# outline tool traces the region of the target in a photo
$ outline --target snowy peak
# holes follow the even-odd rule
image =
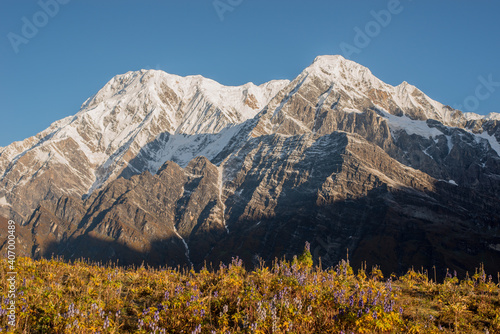
[[[500,113],[492,112],[485,116],[481,116],[486,120],[493,120],[500,121]]]
[[[387,85],[373,75],[369,69],[361,65],[350,60],[348,60],[339,55],[333,56],[317,56],[314,61],[304,72],[328,81],[329,79],[333,84],[349,86],[351,85],[368,87],[377,88]]]
[[[98,118],[102,118],[105,113],[120,105],[135,108],[145,103],[161,110],[168,119],[171,128],[166,130],[179,133],[215,133],[228,124],[237,124],[255,116],[261,109],[265,107],[271,98],[289,82],[285,80],[276,80],[257,86],[251,83],[240,86],[225,86],[199,75],[183,77],[156,70],[143,70],[115,76],[91,99],[81,108],[83,113],[96,114],[92,110],[103,103],[102,110],[96,110],[99,114]]]
[[[309,81],[319,80],[324,83],[330,83],[334,91],[346,97],[350,100],[344,107],[353,110],[364,111],[359,109],[359,106],[366,106],[371,104],[391,114],[399,116],[405,115],[415,120],[435,119],[449,126],[463,126],[469,119],[477,119],[494,120],[497,116],[493,115],[487,117],[458,111],[444,105],[430,98],[416,87],[405,81],[395,87],[385,83],[373,75],[369,69],[359,64],[337,55],[335,56],[318,56],[311,65],[302,72],[301,77],[307,77]],[[360,103],[351,103],[356,101]]]

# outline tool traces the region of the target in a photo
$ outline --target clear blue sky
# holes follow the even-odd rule
[[[34,135],[56,120],[76,113],[83,102],[97,91],[114,75],[143,68],[155,68],[179,75],[201,74],[227,85],[239,85],[251,81],[258,84],[274,79],[293,79],[320,54],[342,54],[341,42],[355,46],[355,28],[372,27],[372,39],[352,54],[349,58],[370,68],[373,73],[385,82],[396,85],[404,81],[414,84],[431,97],[445,104],[456,106],[475,96],[476,87],[481,84],[478,76],[500,82],[500,1],[432,0],[401,0],[388,25],[377,30],[372,11],[386,10],[392,1],[310,0],[217,0],[230,6],[232,10],[223,12],[221,20],[212,0],[67,0],[53,17],[43,14],[37,1],[0,0],[0,146]],[[500,110],[500,87],[490,87],[491,91],[487,99],[483,89],[479,105],[470,105],[482,114]],[[35,21],[41,26],[36,34],[25,27],[23,44],[16,39],[17,54],[9,37],[16,35],[23,38],[23,27],[26,21],[31,24]]]

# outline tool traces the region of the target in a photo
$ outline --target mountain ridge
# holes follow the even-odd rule
[[[492,245],[500,244],[499,229],[500,214],[495,208],[500,202],[500,125],[497,114],[479,117],[460,112],[431,99],[415,87],[405,82],[397,86],[388,85],[375,77],[367,68],[338,56],[319,56],[293,80],[272,81],[258,86],[248,83],[241,86],[227,87],[200,76],[181,77],[154,70],[129,72],[114,77],[94,96],[86,100],[77,114],[56,122],[36,136],[0,149],[0,215],[22,221],[24,251],[32,257],[48,256],[52,253],[71,257],[75,255],[138,262],[200,265],[204,261],[216,261],[238,254],[249,264],[259,256],[269,261],[275,256],[293,254],[307,240],[312,242],[316,258],[321,256],[327,265],[338,260],[345,248],[353,249],[353,257],[370,251],[389,260],[374,262],[394,271],[402,270],[405,264],[447,265],[457,262],[464,271],[480,257],[487,256],[486,265],[494,265],[500,255]],[[442,247],[443,231],[447,231],[450,242],[461,241],[460,247],[452,251]],[[374,249],[374,240],[387,240],[387,247]],[[392,254],[397,248],[401,254],[397,260]],[[469,240],[463,236],[463,228],[470,234]],[[403,231],[414,231],[414,237]]]

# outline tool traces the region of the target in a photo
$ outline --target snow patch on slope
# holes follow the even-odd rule
[[[218,199],[222,206],[222,222],[225,228],[227,234],[229,234],[229,230],[225,219],[225,215],[226,207],[225,203],[222,199],[223,185],[223,177],[224,169],[222,165],[218,167]]]
[[[392,132],[400,130],[403,130],[410,135],[418,135],[427,138],[432,138],[437,136],[442,135],[442,132],[435,128],[432,128],[427,125],[426,121],[413,120],[406,116],[395,116],[385,111],[381,110],[383,116],[388,120],[390,128]]]
[[[153,159],[149,163],[148,170],[155,174],[163,164],[168,161],[173,161],[183,168],[186,167],[191,160],[198,156],[203,156],[210,160],[216,157],[230,142],[233,138],[241,129],[243,125],[228,126],[217,134],[200,134],[196,135],[178,134],[171,135],[168,139],[156,153]]]
[[[191,266],[192,267],[193,267],[193,263],[191,262],[190,255],[190,250],[188,245],[184,238],[179,234],[175,226],[174,227],[174,232],[181,240],[184,246],[186,251],[185,254],[186,257]]]
[[[1,197],[0,198],[0,206],[11,206],[7,201],[5,197],[5,196]]]
[[[500,144],[495,137],[490,135],[486,132],[482,132],[484,133],[476,134],[474,135],[477,137],[482,138],[488,140],[489,143],[493,150],[495,150],[498,155],[500,156]]]

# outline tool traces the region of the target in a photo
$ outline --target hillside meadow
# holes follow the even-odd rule
[[[8,290],[6,281],[10,265],[2,259],[1,270],[2,281],[0,319],[1,331],[9,333],[234,333],[479,333],[500,333],[500,289],[498,278],[487,275],[481,266],[465,277],[459,278],[450,271],[442,282],[436,283],[429,273],[410,269],[405,275],[385,277],[377,267],[354,271],[346,259],[333,268],[322,268],[313,264],[307,244],[302,255],[292,261],[277,260],[269,267],[263,263],[250,272],[237,257],[228,264],[221,264],[216,268],[204,268],[199,271],[177,268],[120,267],[112,264],[104,265],[80,260],[70,263],[56,260],[17,258],[16,327],[8,326],[7,320]]]

